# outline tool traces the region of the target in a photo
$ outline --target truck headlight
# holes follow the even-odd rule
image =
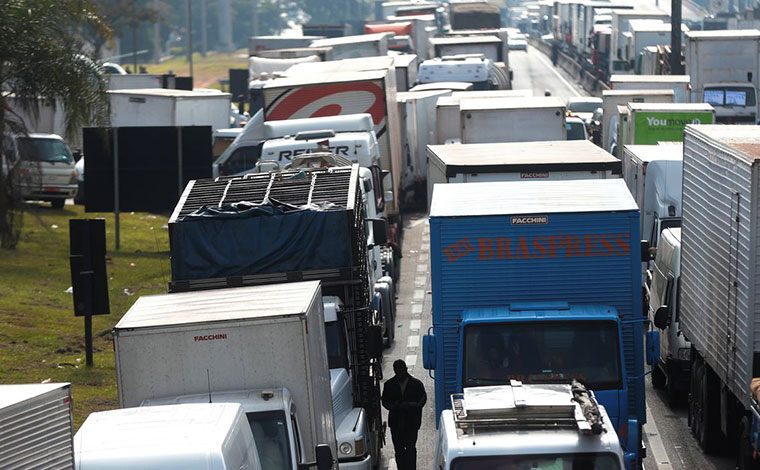
[[[678,359],[681,360],[686,361],[690,361],[691,357],[691,349],[689,348],[679,348],[678,353]]]
[[[354,443],[355,450],[357,455],[362,455],[365,453],[364,446],[364,441],[362,440],[356,440]]]
[[[348,442],[344,442],[340,444],[339,449],[342,454],[347,455],[348,455],[352,454],[353,450],[353,449],[352,445]]]

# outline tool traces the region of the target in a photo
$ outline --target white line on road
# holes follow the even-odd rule
[[[412,314],[417,315],[421,314],[423,309],[423,305],[421,304],[416,304],[412,305]]]
[[[651,459],[658,470],[670,470],[673,468],[670,462],[661,437],[650,409],[648,405],[646,407],[646,414],[647,422],[643,427],[643,431],[646,435],[649,446],[649,451],[651,451]]]
[[[419,264],[417,267],[417,272],[419,273],[423,273],[427,272],[427,264]]]
[[[413,228],[419,226],[419,225],[427,222],[427,218],[425,217],[418,219],[411,222],[410,222],[409,226]]]
[[[426,276],[417,276],[415,279],[415,286],[418,287],[422,287],[424,288],[426,284]]]
[[[582,96],[549,62],[543,57],[543,53],[535,49],[537,59],[540,61],[553,72],[568,89],[576,96]]]
[[[414,348],[418,347],[419,343],[419,335],[410,335],[408,338],[408,342],[407,347],[410,348]]]
[[[413,330],[419,330],[421,326],[421,320],[417,319],[415,320],[411,320],[410,325],[410,329]]]
[[[427,262],[427,261],[429,257],[428,253],[420,253],[419,256],[419,261],[423,262]]]
[[[417,356],[416,354],[410,354],[405,357],[405,361],[408,367],[412,367],[416,364]]]

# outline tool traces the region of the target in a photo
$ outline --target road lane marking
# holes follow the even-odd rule
[[[426,276],[417,276],[415,279],[415,286],[418,287],[425,287],[426,283]]]
[[[426,273],[427,271],[427,264],[419,264],[417,267],[417,272],[420,273]]]
[[[427,222],[427,218],[425,217],[419,219],[411,221],[409,225],[409,226],[413,228],[418,226],[422,224]]]
[[[415,320],[411,320],[410,325],[410,329],[413,330],[419,330],[421,326],[421,320],[417,319]]]
[[[536,56],[540,62],[541,62],[553,72],[560,80],[574,95],[578,97],[583,96],[577,92],[575,88],[543,57],[543,53],[542,53],[536,49]]]
[[[416,304],[412,305],[412,314],[417,315],[421,314],[423,309],[423,305],[421,304]]]
[[[416,363],[417,359],[417,355],[415,354],[410,354],[405,357],[405,361],[408,367],[413,367]]]
[[[425,291],[422,289],[416,289],[414,293],[414,297],[413,297],[415,301],[421,301],[423,300],[425,295]]]
[[[419,256],[419,261],[422,261],[427,262],[429,256],[428,253],[420,253]]]
[[[647,438],[649,445],[648,452],[651,452],[651,460],[656,466],[657,470],[670,470],[673,468],[671,464],[664,446],[663,442],[652,413],[648,404],[646,407],[646,415],[647,421],[642,428]]]
[[[419,344],[419,335],[411,335],[408,337],[408,341],[407,348],[417,348]]]

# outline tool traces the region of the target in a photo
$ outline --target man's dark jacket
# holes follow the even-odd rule
[[[390,428],[396,428],[419,429],[421,425],[422,408],[426,402],[426,393],[422,382],[410,375],[402,397],[401,389],[398,378],[394,376],[386,382],[382,395],[382,403],[389,411],[389,415],[388,424]],[[419,406],[399,409],[394,407],[402,402],[413,402]]]

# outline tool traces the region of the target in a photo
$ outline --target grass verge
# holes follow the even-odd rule
[[[194,86],[198,88],[220,88],[220,80],[229,78],[229,68],[248,68],[248,49],[240,49],[229,53],[219,52],[208,52],[205,58],[198,53],[193,54],[193,64]],[[177,75],[186,77],[189,73],[189,64],[185,55],[174,57],[158,64],[144,64],[149,73],[158,74],[168,73],[170,70]]]
[[[71,382],[74,401],[74,421],[76,430],[91,412],[118,407],[116,379],[111,329],[140,295],[165,293],[170,276],[168,232],[166,225],[169,217],[143,213],[121,214],[121,249],[115,251],[114,214],[85,214],[82,206],[67,205],[63,210],[50,209],[48,204],[30,204],[30,210],[25,214],[21,240],[16,250],[0,250],[0,383]],[[65,292],[71,284],[69,261],[69,218],[106,218],[107,265],[111,314],[93,317],[94,367],[85,367],[84,318],[74,316],[71,294]]]

